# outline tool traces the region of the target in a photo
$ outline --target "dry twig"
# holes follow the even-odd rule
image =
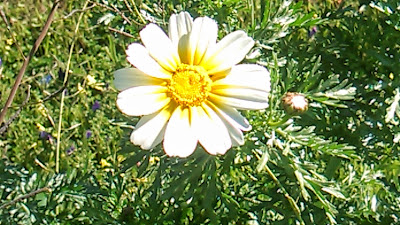
[[[27,194],[19,197],[11,201],[0,206],[0,209],[2,209],[14,204],[20,201],[34,196],[42,192],[46,192],[50,191],[50,188],[48,187],[45,187],[38,189]]]
[[[22,110],[22,109],[27,103],[30,97],[30,90],[31,86],[29,84],[27,91],[27,95],[24,101],[17,111],[13,114],[9,120],[0,128],[0,135],[6,131],[9,126],[19,115]]]
[[[16,80],[8,98],[0,114],[0,123],[2,123],[8,109],[11,105],[22,80],[22,78],[29,63],[32,58],[37,50],[39,46],[45,37],[50,26],[53,20],[56,10],[60,4],[62,0],[56,0],[53,6],[45,24],[39,36],[35,42],[29,54],[25,59],[21,68],[17,76]]]

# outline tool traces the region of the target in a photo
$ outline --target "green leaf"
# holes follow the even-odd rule
[[[331,106],[343,108],[347,108],[346,105],[339,103],[343,100],[353,100],[356,93],[356,88],[351,85],[353,84],[348,84],[348,80],[346,79],[341,82],[339,80],[339,75],[331,75],[326,81],[322,80],[316,89],[306,93],[307,97],[315,101]]]

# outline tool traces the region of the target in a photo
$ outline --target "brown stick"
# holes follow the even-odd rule
[[[42,192],[46,192],[50,191],[50,188],[48,187],[45,187],[38,189],[27,194],[17,198],[11,201],[0,206],[0,209],[2,209],[14,204],[20,201],[34,196]]]
[[[28,84],[27,95],[24,101],[19,108],[11,117],[8,121],[6,121],[4,125],[0,128],[0,135],[4,133],[8,128],[13,121],[18,117],[21,112],[23,107],[26,105],[29,100],[30,96],[30,90],[31,86],[29,85]],[[6,151],[6,148],[5,149]]]
[[[17,76],[16,80],[8,98],[0,114],[0,125],[3,121],[5,116],[8,109],[12,103],[18,88],[22,80],[22,78],[29,63],[31,59],[37,50],[39,46],[45,37],[50,26],[52,22],[57,8],[62,0],[56,0],[53,6],[45,24],[39,36],[35,42],[29,54],[25,59],[21,68]]]
[[[134,38],[135,36],[132,35],[123,31],[121,31],[111,27],[108,27],[108,29],[112,31],[120,34],[130,38]]]

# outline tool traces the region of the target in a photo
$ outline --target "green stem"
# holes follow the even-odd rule
[[[131,1],[131,2],[134,7],[134,9],[142,23],[145,24],[147,24],[146,20],[143,18],[136,5],[134,1],[132,0]]]
[[[65,95],[65,91],[62,91],[60,106],[59,117],[58,125],[57,130],[57,134],[56,157],[55,164],[56,162],[55,169],[56,173],[59,173],[60,150],[60,142],[62,123],[63,115],[63,111]],[[67,65],[65,72],[64,80],[63,85],[67,84],[71,60],[73,51],[75,43],[77,39],[77,34],[79,29],[79,25],[82,19],[84,13],[89,1],[86,1],[83,9],[82,12],[79,17],[74,33],[74,39],[70,47],[69,55]]]
[[[273,122],[274,121],[268,121],[268,126],[273,127],[279,126],[287,122],[292,116],[287,114],[281,119],[281,120]]]
[[[302,218],[301,216],[301,212],[299,208],[294,200],[288,193],[274,174],[270,169],[267,164],[264,166],[265,169],[269,175],[280,189],[281,189],[286,199],[289,201],[290,205],[295,213],[295,214],[301,225],[305,225],[305,223]]]

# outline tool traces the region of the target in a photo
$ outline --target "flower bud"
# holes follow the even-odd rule
[[[287,114],[292,115],[299,115],[307,111],[308,109],[308,101],[306,97],[302,94],[294,92],[287,92],[283,97],[281,101],[281,104]]]

